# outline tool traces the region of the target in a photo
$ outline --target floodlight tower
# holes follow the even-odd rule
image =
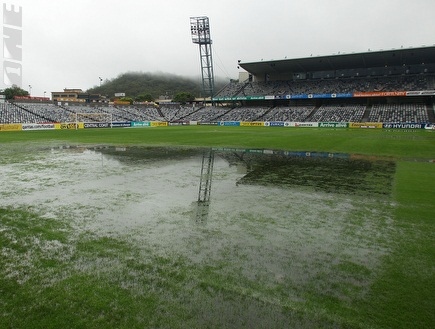
[[[212,57],[212,50],[211,46],[212,42],[210,32],[209,17],[191,17],[190,20],[192,42],[199,45],[201,67],[202,77],[202,88],[204,97],[209,96],[211,101],[214,93],[214,77]]]

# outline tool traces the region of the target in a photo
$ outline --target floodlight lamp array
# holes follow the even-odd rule
[[[190,20],[192,42],[196,44],[211,44],[212,42],[210,34],[210,30],[209,19],[208,17],[191,17]]]

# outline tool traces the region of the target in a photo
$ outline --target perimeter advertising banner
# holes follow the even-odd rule
[[[14,96],[14,100],[29,100],[46,101],[50,101],[50,98],[46,97],[42,97],[26,96]]]
[[[248,100],[264,100],[268,97],[267,99],[269,99],[269,97],[271,97],[270,99],[274,99],[274,96],[230,96],[231,97],[217,97],[213,98],[213,101],[229,101]]]
[[[214,101],[229,101],[252,100],[287,100],[294,99],[292,100],[303,99],[332,99],[336,98],[371,97],[391,97],[414,96],[435,96],[435,90],[424,90],[422,91],[388,91],[384,92],[380,91],[368,92],[340,93],[311,94],[280,95],[268,96],[239,96],[221,97],[213,98]]]
[[[294,127],[301,127],[316,128],[320,125],[319,124],[318,122],[294,122]]]
[[[218,124],[218,122],[204,122],[198,121],[198,125],[208,125],[217,126]]]
[[[240,122],[240,126],[263,126],[266,124],[263,122]]]
[[[118,128],[131,127],[131,122],[112,122],[112,127],[114,128]]]
[[[435,94],[435,90],[427,90],[425,91],[408,91],[406,92],[406,96],[434,96]]]
[[[264,126],[269,127],[283,127],[285,126],[285,122],[279,122],[281,121],[275,122],[277,121],[273,121],[269,122],[267,121],[263,123]]]
[[[337,122],[320,122],[318,125],[319,128],[347,128],[349,127],[349,123]]]
[[[150,122],[131,122],[131,127],[148,127],[150,126]]]
[[[63,97],[61,98],[57,98],[55,99],[59,102],[74,102],[85,103],[86,101],[86,99],[72,98],[67,98]]]
[[[0,124],[0,131],[21,131],[22,129],[22,124]]]
[[[354,94],[350,93],[330,93],[326,94],[307,94],[289,95],[281,96],[280,98],[278,95],[276,99],[284,99],[282,98],[289,99],[320,99],[341,98],[352,98]]]
[[[384,123],[383,126],[384,129],[424,129],[426,126],[426,124],[412,123]]]
[[[234,121],[221,121],[223,122],[219,122],[218,125],[221,126],[240,126],[240,122],[236,121],[238,122]]]
[[[55,124],[53,123],[49,124],[22,124],[22,130],[54,130],[55,128]]]
[[[390,97],[395,96],[393,97],[401,96],[405,96],[407,95],[406,91],[391,91],[389,92],[356,92],[352,95],[355,97]]]
[[[94,128],[110,128],[111,126],[111,124],[110,123],[100,122],[97,122],[93,123],[84,123],[84,127],[85,129]]]
[[[307,94],[285,95],[281,95],[259,96],[239,96],[219,97],[213,98],[213,101],[230,101],[251,100],[266,100],[299,99],[322,99],[327,98],[325,99],[336,98],[351,98],[355,96],[351,93],[329,93],[327,94]]]
[[[320,123],[314,122],[265,122],[265,126],[271,126],[269,127],[275,126],[294,127],[300,127],[317,128],[319,124]]]
[[[77,123],[79,124],[73,123],[59,123],[55,124],[55,129],[65,130],[69,130],[82,129],[84,128],[84,123],[82,122]]]
[[[383,123],[375,122],[367,122],[363,123],[359,122],[351,122],[350,124],[349,122],[349,127],[352,128],[383,128]]]
[[[152,127],[161,127],[166,126],[164,127],[168,126],[168,122],[151,122],[150,125]]]

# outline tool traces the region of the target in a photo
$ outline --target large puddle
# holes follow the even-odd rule
[[[103,236],[115,236],[162,255],[175,255],[198,267],[210,267],[216,273],[258,284],[271,288],[278,287],[293,301],[304,300],[312,292],[322,291],[341,299],[348,299],[348,294],[364,296],[382,256],[389,252],[388,238],[392,229],[391,220],[393,205],[390,195],[395,168],[395,162],[376,159],[362,159],[351,155],[259,150],[122,147],[97,146],[93,147],[59,146],[38,149],[7,146],[0,150],[1,206],[31,207],[47,217],[68,221],[79,236],[84,231]],[[200,192],[201,184],[206,183],[207,192],[204,200]]]

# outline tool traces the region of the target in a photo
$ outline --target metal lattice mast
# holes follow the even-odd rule
[[[190,20],[192,42],[199,45],[201,67],[202,79],[202,88],[204,97],[210,97],[210,100],[212,100],[214,93],[214,77],[212,55],[212,48],[211,46],[212,42],[210,32],[209,17],[191,17]]]

